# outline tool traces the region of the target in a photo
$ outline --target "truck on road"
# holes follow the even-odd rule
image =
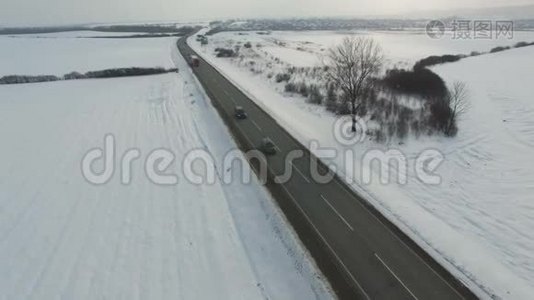
[[[200,64],[200,59],[195,55],[191,55],[190,60],[190,65],[193,67],[198,67]]]

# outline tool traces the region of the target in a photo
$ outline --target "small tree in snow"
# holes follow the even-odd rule
[[[373,39],[364,37],[349,38],[345,38],[341,44],[330,49],[327,59],[329,66],[326,73],[329,80],[341,89],[351,103],[352,127],[352,131],[356,132],[356,121],[357,113],[366,89],[372,84],[371,77],[380,71],[383,61],[383,57],[381,48]]]
[[[466,84],[458,81],[453,83],[452,87],[449,89],[449,93],[447,99],[450,109],[450,113],[446,128],[445,129],[445,134],[449,136],[455,135],[457,128],[457,122],[460,116],[464,114],[469,108],[468,97],[468,92]]]
[[[308,99],[309,103],[320,105],[323,101],[323,95],[322,95],[318,86],[314,84],[311,84],[309,88],[309,92]]]

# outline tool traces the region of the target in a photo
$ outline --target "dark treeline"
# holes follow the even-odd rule
[[[69,26],[67,27],[16,27],[0,28],[0,35],[24,34],[33,34],[52,33],[63,32],[88,30],[88,28],[79,26]]]
[[[146,68],[133,67],[129,68],[119,68],[96,71],[92,71],[84,73],[72,72],[60,77],[52,75],[39,75],[35,76],[21,75],[8,75],[0,78],[0,84],[18,84],[29,83],[46,82],[64,80],[91,79],[104,78],[126,77],[137,76],[155,75],[173,72],[177,72],[179,70],[175,68],[170,69],[160,68]]]
[[[125,39],[146,38],[154,38],[175,37],[179,37],[183,35],[179,34],[175,34],[159,33],[156,33],[152,34],[138,34],[132,35],[112,36],[103,36],[83,37],[84,38],[91,38],[110,39]]]
[[[113,25],[109,26],[99,26],[91,28],[91,30],[105,32],[134,32],[157,33],[171,33],[175,34],[186,35],[194,32],[200,28],[198,27],[186,26],[180,27],[161,25]]]
[[[441,56],[430,56],[419,61],[414,65],[414,70],[422,69],[434,65],[458,61],[465,56],[461,55],[443,55]]]
[[[140,76],[151,75],[167,73],[172,72],[176,72],[177,69],[153,68],[142,68],[134,67],[132,68],[127,68],[109,69],[98,71],[93,71],[85,73],[86,78],[108,78],[119,77]]]
[[[145,25],[120,25],[98,26],[93,27],[87,26],[72,26],[50,27],[22,27],[0,28],[0,35],[29,34],[55,33],[59,32],[78,31],[87,31],[85,30],[104,32],[130,32],[153,33],[163,33],[181,35],[187,35],[199,29],[199,27],[187,26],[178,27],[167,25],[154,25],[149,24]]]
[[[445,54],[447,55],[435,56],[435,55],[427,57],[416,62],[414,66],[414,70],[427,68],[435,65],[447,63],[456,62],[464,58],[469,57],[478,56],[483,54],[500,52],[516,48],[520,48],[530,46],[534,46],[534,42],[519,42],[512,46],[501,46],[495,47],[491,49],[487,53],[481,52],[473,51],[468,55],[461,54],[457,55]]]
[[[58,77],[53,75],[42,75],[30,76],[10,75],[6,75],[8,76],[1,77],[0,80],[0,84],[14,84],[31,83],[44,82],[57,81],[62,79]]]
[[[414,68],[413,70],[395,69],[388,70],[385,76],[381,81],[386,87],[393,91],[403,93],[403,94],[414,95],[426,98],[432,98],[436,97],[441,98],[445,97],[447,93],[447,87],[443,79],[437,74],[426,68]]]

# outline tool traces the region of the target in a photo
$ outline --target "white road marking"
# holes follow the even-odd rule
[[[252,142],[248,137],[249,136],[245,135],[243,131],[240,131],[242,130],[238,127],[240,126],[236,126],[237,129],[240,133],[247,141],[252,148],[256,147],[255,146]]]
[[[336,259],[341,265],[345,271],[350,277],[354,282],[360,291],[362,292],[366,299],[371,300],[370,296],[367,294],[361,285],[356,279],[345,264],[343,262],[324,237],[313,223],[309,217],[304,210],[287,189],[284,185],[280,185],[286,192],[293,202],[309,223],[322,240],[325,243]]]
[[[311,181],[306,177],[308,176],[305,176],[303,172],[301,172],[299,168],[294,165],[292,161],[291,163],[292,167],[304,178],[306,182],[311,183]]]
[[[251,121],[256,128],[261,132],[263,131],[254,120],[251,119]]]
[[[276,145],[276,142],[275,144],[273,140],[273,144],[275,148],[277,151],[277,152],[281,152],[280,148]]]
[[[237,105],[237,103],[236,102],[226,90],[222,89],[224,94],[233,102],[236,107]]]
[[[325,202],[336,214],[345,224],[351,231],[354,231],[354,229],[348,222],[334,207],[321,193],[321,197]]]
[[[397,280],[414,299],[418,300],[418,299],[412,292],[402,281],[389,267],[380,257],[379,255],[375,253],[374,255]]]

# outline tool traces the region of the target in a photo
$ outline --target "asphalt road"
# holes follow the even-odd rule
[[[278,175],[283,173],[285,166],[285,156],[290,150],[299,149],[305,151],[305,156],[294,161],[292,165],[293,175],[287,183],[277,184],[271,181],[267,186],[320,267],[329,280],[338,296],[347,299],[469,299],[476,298],[463,284],[458,281],[412,241],[337,177],[329,183],[321,184],[314,182],[310,174],[310,153],[270,116],[204,60],[200,59],[200,65],[192,69],[233,134],[241,149],[245,151],[257,147],[264,137],[269,137],[275,144],[280,152],[268,158],[269,174]],[[186,59],[197,54],[188,46],[183,38],[178,41],[178,48]],[[242,106],[248,114],[248,120],[234,120],[233,115],[235,106]]]

